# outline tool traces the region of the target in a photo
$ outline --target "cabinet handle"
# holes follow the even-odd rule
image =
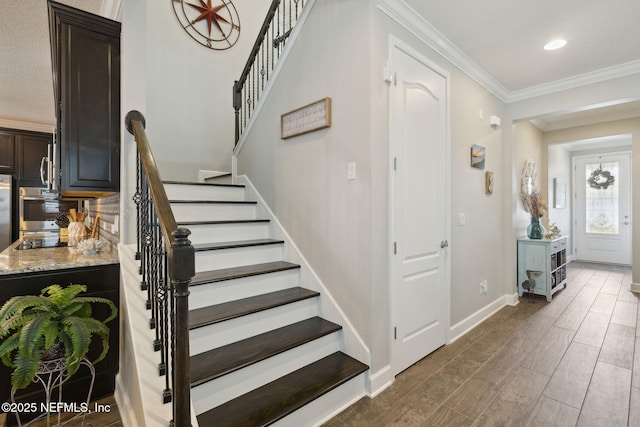
[[[440,246],[441,248],[445,248],[449,246],[448,242],[447,240],[443,240],[442,242],[441,240]]]
[[[48,184],[44,176],[45,175],[44,168],[45,161],[48,161],[48,157],[43,157],[41,161],[40,168],[40,175],[41,181],[43,185],[47,185]]]

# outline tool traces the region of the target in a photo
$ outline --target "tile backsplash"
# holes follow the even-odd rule
[[[98,237],[106,242],[110,245],[112,250],[116,249],[119,242],[119,231],[118,224],[120,204],[120,196],[118,192],[116,194],[89,200],[84,202],[84,207],[90,219],[86,221],[88,228],[92,228],[96,217],[99,213],[100,216],[98,232]]]

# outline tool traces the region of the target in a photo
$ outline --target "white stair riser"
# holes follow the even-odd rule
[[[194,329],[189,332],[191,356],[238,341],[254,336],[316,316],[318,312],[316,297],[291,304],[260,312],[216,324]]]
[[[256,219],[256,206],[253,204],[231,204],[177,203],[172,203],[171,207],[177,222],[199,221],[230,220],[235,220]]]
[[[340,338],[341,332],[336,332],[308,343],[235,372],[198,386],[191,389],[191,397],[197,415],[279,378],[333,353],[340,349]]]
[[[194,309],[222,303],[265,293],[291,288],[299,285],[299,269],[291,269],[272,273],[200,285],[190,287],[189,305],[190,309]]]
[[[283,254],[283,244],[271,244],[269,245],[264,245],[215,250],[201,251],[196,252],[195,257],[195,262],[196,272],[206,271],[236,267],[247,265],[266,263],[270,262],[281,261]]]
[[[194,244],[207,243],[213,243],[229,241],[264,239],[269,237],[269,222],[261,222],[259,223],[241,223],[219,224],[207,224],[199,225],[191,224],[184,226],[192,232],[188,239]]]
[[[320,426],[365,396],[366,384],[365,373],[362,373],[344,384],[323,395],[284,418],[270,426],[277,427],[289,427],[293,426],[302,427],[309,427]]]
[[[245,192],[243,187],[219,186],[197,185],[165,184],[165,190],[169,200],[207,200],[230,201],[241,201],[245,200]]]

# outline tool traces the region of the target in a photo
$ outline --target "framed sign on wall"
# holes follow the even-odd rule
[[[318,130],[331,127],[331,98],[327,97],[289,112],[281,115],[281,139],[286,139]]]

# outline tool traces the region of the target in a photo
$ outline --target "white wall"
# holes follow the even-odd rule
[[[545,160],[546,166],[544,176],[546,177],[545,184],[549,207],[548,216],[550,223],[555,223],[558,227],[563,235],[568,235],[568,245],[569,251],[566,255],[572,255],[572,207],[572,178],[571,153],[561,145],[547,145]],[[556,202],[554,188],[555,179],[559,179],[563,181],[566,186],[565,203],[565,208],[555,208]]]
[[[231,171],[231,157],[234,144],[234,111],[232,105],[232,89],[234,81],[239,77],[271,2],[267,0],[236,0],[234,3],[240,16],[241,34],[238,43],[230,49],[222,51],[211,50],[197,43],[182,29],[169,2],[160,5],[154,1],[147,1],[144,17],[146,21],[146,44],[138,53],[144,56],[146,71],[143,81],[135,82],[144,86],[146,107],[143,112],[147,120],[147,133],[163,179],[188,180],[197,180],[197,169]],[[125,25],[137,25],[124,17]],[[124,0],[136,3],[141,0]],[[124,15],[128,12],[125,6]]]
[[[238,157],[238,174],[248,176],[325,284],[346,312],[359,333],[368,344],[371,338],[369,327],[371,302],[371,184],[369,132],[369,59],[367,0],[350,1],[324,0],[317,2],[272,91],[268,104],[249,133],[243,148]],[[333,122],[331,128],[286,140],[280,140],[280,114],[325,97],[331,97]],[[357,163],[357,180],[347,181],[347,161]]]

